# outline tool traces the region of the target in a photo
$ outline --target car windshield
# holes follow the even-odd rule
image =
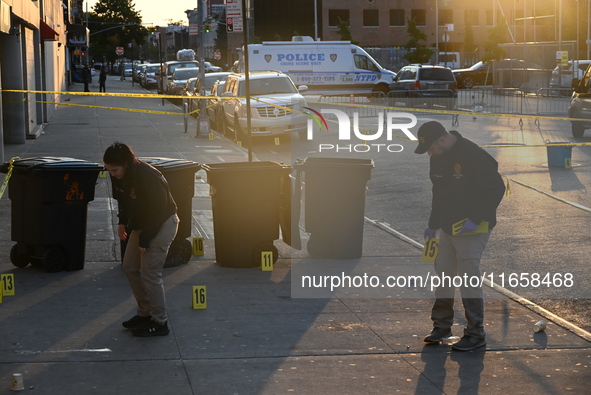
[[[279,93],[298,93],[292,82],[287,78],[279,78],[276,77],[272,78],[258,78],[250,80],[250,95],[263,95]],[[245,95],[245,86],[244,81],[241,81],[239,92],[240,97]]]
[[[193,69],[180,69],[175,71],[173,79],[178,80],[186,80],[190,78],[197,77],[199,73],[199,69],[195,68],[191,68]]]
[[[485,64],[481,61],[478,62],[469,68],[471,70],[477,70],[483,67],[484,65]]]
[[[446,69],[434,68],[421,68],[419,70],[420,76],[420,80],[444,81],[452,81],[454,78],[451,70]]]
[[[146,73],[154,73],[158,71],[159,67],[160,66],[148,66],[146,69]]]

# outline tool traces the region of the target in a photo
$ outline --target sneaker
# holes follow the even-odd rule
[[[428,343],[437,343],[443,341],[452,336],[452,332],[450,329],[446,329],[446,330],[436,327],[432,330],[431,334],[426,337],[425,337],[424,341]]]
[[[457,351],[470,351],[481,347],[486,346],[486,340],[483,338],[476,338],[472,336],[468,335],[464,335],[461,340],[451,346],[451,349]]]
[[[122,322],[122,326],[127,329],[133,330],[141,327],[146,324],[148,324],[151,320],[151,316],[144,317],[142,316],[136,315],[130,319],[126,321]]]
[[[166,322],[162,325],[152,321],[150,324],[138,329],[132,331],[133,336],[144,337],[161,336],[165,336],[169,334],[169,329]]]

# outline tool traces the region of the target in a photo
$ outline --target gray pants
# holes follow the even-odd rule
[[[151,316],[153,321],[161,325],[168,321],[166,306],[166,301],[162,273],[169,247],[176,234],[179,220],[176,214],[166,220],[150,244],[145,254],[141,254],[139,250],[139,237],[140,231],[132,231],[129,237],[125,252],[123,263],[123,268],[138,305],[136,314],[140,316]]]
[[[445,275],[450,277],[467,275],[467,277],[476,276],[480,279],[480,261],[491,232],[473,235],[451,236],[440,230],[439,241],[439,251],[435,263],[435,269],[439,276]],[[463,282],[460,289],[468,327],[464,329],[464,334],[479,338],[484,339],[486,334],[484,327],[484,305],[482,287],[471,287]],[[447,283],[435,289],[436,300],[432,309],[431,318],[435,326],[445,330],[452,327],[454,319],[454,309],[455,287]]]

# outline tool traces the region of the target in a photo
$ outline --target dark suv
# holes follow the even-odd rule
[[[585,129],[591,128],[591,65],[589,65],[586,70],[581,81],[574,77],[572,81],[572,86],[574,90],[568,112],[569,118],[584,119],[583,121],[571,121],[572,129],[572,133],[574,137],[581,137],[584,135]]]
[[[390,85],[389,97],[396,101],[402,97],[408,106],[415,106],[428,105],[426,106],[440,105],[445,106],[448,110],[454,108],[457,97],[458,86],[452,71],[447,67],[428,65],[413,65],[402,67]]]

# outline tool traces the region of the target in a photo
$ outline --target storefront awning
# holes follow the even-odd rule
[[[54,41],[58,40],[59,34],[54,30],[46,23],[42,20],[40,22],[41,39],[43,40]]]

